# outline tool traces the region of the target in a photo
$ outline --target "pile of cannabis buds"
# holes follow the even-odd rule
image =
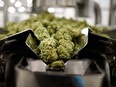
[[[76,52],[78,52],[82,46],[83,46],[85,41],[84,40],[84,36],[85,35],[81,34],[81,30],[86,27],[91,27],[89,28],[93,29],[93,33],[104,36],[106,35],[100,33],[100,32],[108,29],[104,28],[98,28],[95,26],[91,26],[86,23],[86,21],[80,21],[72,19],[60,18],[55,17],[54,15],[49,13],[44,12],[34,16],[36,15],[33,15],[27,20],[22,21],[17,23],[13,22],[10,22],[5,25],[5,29],[9,30],[7,34],[0,34],[0,39],[1,39],[8,36],[24,30],[27,29],[31,28],[33,31],[35,35],[40,42],[40,44],[38,45],[35,44],[33,38],[29,36],[28,40],[27,41],[28,44],[38,56],[38,58],[42,59],[43,61],[49,65],[51,69],[55,70],[55,69],[57,70],[63,67],[64,67],[64,65],[65,61],[69,60],[71,56],[72,55]]]

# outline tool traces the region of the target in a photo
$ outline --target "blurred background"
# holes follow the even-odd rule
[[[49,12],[54,13],[55,16],[59,17],[63,17],[76,19],[81,20],[85,20],[91,25],[108,26],[115,27],[116,21],[116,0],[0,0],[0,27],[2,27],[9,21],[17,22],[28,19],[32,14],[41,12],[41,11],[45,10]]]

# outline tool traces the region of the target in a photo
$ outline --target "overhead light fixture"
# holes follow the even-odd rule
[[[22,3],[20,1],[16,1],[15,3],[15,7],[18,7],[16,8],[21,7]]]
[[[27,3],[27,7],[32,7],[32,3]]]
[[[19,7],[18,10],[18,12],[24,12],[26,9],[23,7]]]
[[[10,0],[10,3],[15,3],[16,0]]]
[[[33,0],[27,0],[27,3],[32,3]]]
[[[0,7],[4,7],[4,2],[1,0],[0,1]]]
[[[51,7],[49,9],[48,7],[48,12],[53,13],[55,12],[55,8]]]
[[[11,6],[11,7],[8,8],[8,12],[13,13],[17,12],[16,11],[16,9],[15,8]]]

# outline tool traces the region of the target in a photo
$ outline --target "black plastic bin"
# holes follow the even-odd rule
[[[106,81],[105,79],[104,86],[105,87],[106,87],[111,85],[116,86],[116,40],[110,39],[112,38],[107,38],[100,36],[90,33],[89,32],[88,39],[88,43],[85,48],[80,51],[78,56],[80,57],[78,58],[84,59],[82,58],[88,57],[90,59],[95,60],[98,65],[99,65],[102,70],[104,70],[106,75],[105,76],[107,77],[104,77],[108,79]]]
[[[14,68],[19,62],[22,58],[23,56],[27,56],[36,58],[37,57],[33,52],[26,44],[25,42],[27,38],[29,35],[30,34],[35,38],[34,34],[33,34],[32,30],[25,30],[25,31],[18,33],[14,35],[8,37],[1,40],[0,41],[0,59],[1,59],[0,61],[1,67],[4,67],[3,70],[5,72],[1,73],[0,78],[0,80],[3,80],[1,81],[0,82],[3,87],[5,85],[7,87],[16,87],[15,84],[16,79],[15,78],[15,73],[16,75]],[[1,68],[0,68],[1,71],[3,69]]]

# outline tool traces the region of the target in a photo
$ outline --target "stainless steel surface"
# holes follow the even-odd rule
[[[29,65],[28,64],[27,69],[31,70],[33,72],[37,72],[35,71],[42,72],[46,72],[46,64],[41,60],[36,60],[28,59],[28,61],[27,61]]]
[[[102,83],[104,75],[104,74],[101,69],[100,70],[98,66],[96,66],[96,68],[97,72],[93,72],[90,70],[89,70],[92,63],[92,61],[88,60],[84,59],[86,60],[71,60],[67,61],[65,65],[65,69],[64,72],[48,71],[46,71],[46,67],[47,67],[44,62],[38,59],[38,60],[27,59],[28,65],[29,66],[27,66],[22,69],[23,71],[24,72],[19,73],[18,78],[19,78],[21,79],[17,79],[18,83],[18,86],[16,87],[19,87],[19,84],[24,84],[22,85],[26,84],[23,82],[19,83],[21,82],[18,80],[25,79],[26,81],[27,76],[28,73],[33,75],[35,75],[34,72],[37,74],[38,81],[35,80],[37,78],[29,78],[33,81],[32,79],[34,79],[37,83],[35,85],[38,83],[41,83],[42,85],[41,81],[44,80],[49,83],[46,84],[54,84],[56,83],[52,83],[52,78],[56,78],[57,79],[57,80],[59,84],[59,80],[60,79],[63,79],[60,81],[64,81],[67,76],[69,80],[70,78],[71,83],[72,83],[76,86],[68,86],[71,87],[102,87]],[[77,86],[79,81],[81,81],[81,84],[83,84],[83,86]],[[41,86],[38,85],[37,87],[41,87],[45,87],[45,83],[44,86],[43,85]],[[24,70],[26,69],[30,71],[29,72]],[[18,68],[16,68],[17,72],[18,70]],[[28,78],[29,82],[31,81]],[[22,68],[19,68],[20,71],[21,69]],[[33,86],[28,86],[31,87]],[[27,74],[25,73],[27,72]],[[24,87],[23,85],[22,87]],[[47,87],[49,87],[48,85]],[[57,87],[59,87],[58,85]],[[58,79],[57,78],[60,78]]]
[[[66,73],[71,74],[84,75],[87,69],[91,63],[91,61],[87,60],[79,61],[81,60],[69,60],[66,64],[65,71]]]
[[[80,75],[84,75],[89,66],[90,66],[91,62],[92,61],[86,60],[82,60],[84,61],[78,60],[70,60],[65,63],[65,67],[64,72],[60,72],[59,75],[60,73],[64,74],[68,74],[73,75],[71,74]],[[49,72],[47,71],[46,70],[47,66],[43,61],[39,60],[37,60],[27,59],[28,64],[29,65],[25,67],[33,72]],[[51,70],[50,72],[52,72]]]

